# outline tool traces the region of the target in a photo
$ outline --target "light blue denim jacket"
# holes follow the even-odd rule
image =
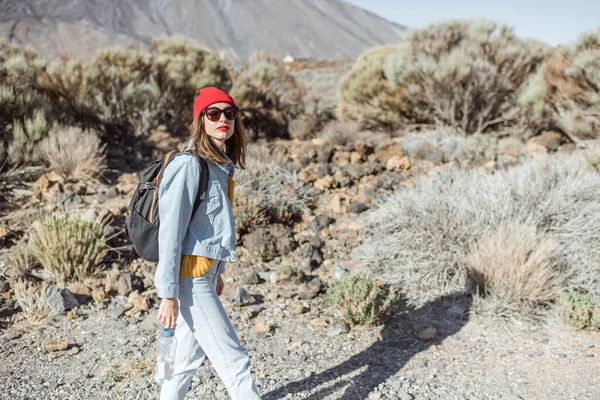
[[[160,223],[158,236],[159,250],[159,260],[154,280],[159,298],[178,298],[181,255],[185,254],[201,256],[219,260],[235,261],[235,221],[232,208],[228,196],[228,176],[233,177],[235,166],[228,156],[223,154],[228,161],[226,164],[216,164],[208,161],[208,183],[206,199],[202,200],[195,215],[191,216],[194,202],[200,181],[200,164],[191,154],[181,154],[171,161],[163,172],[158,194]]]

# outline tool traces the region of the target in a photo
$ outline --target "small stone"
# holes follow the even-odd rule
[[[61,290],[61,293],[63,300],[64,305],[66,310],[70,310],[80,305],[80,303],[76,297],[69,289],[66,288]]]
[[[349,273],[350,272],[346,269],[339,266],[337,266],[333,268],[331,272],[331,278],[334,280],[338,280]]]
[[[279,358],[283,358],[288,357],[290,351],[283,347],[277,347],[273,352],[273,356]]]
[[[381,393],[375,393],[368,396],[367,400],[380,400],[382,397]]]
[[[354,200],[349,204],[348,208],[348,212],[351,213],[355,214],[359,214],[367,210],[368,208],[365,204],[357,200]]]
[[[317,268],[321,265],[323,261],[323,257],[321,253],[320,249],[312,247],[312,249],[310,259],[310,265],[311,269]]]
[[[439,396],[446,396],[448,395],[447,391],[441,388],[435,388],[431,391],[434,393]]]
[[[133,291],[129,294],[128,299],[128,304],[132,305],[140,311],[147,311],[149,308],[149,301],[148,297],[140,295],[137,291]]]
[[[5,333],[3,337],[7,339],[8,340],[12,340],[20,338],[22,336],[20,333],[13,331],[9,331]]]
[[[585,348],[591,348],[595,347],[595,343],[591,341],[587,340],[585,340],[580,342],[580,345]]]
[[[119,306],[114,307],[113,309],[109,311],[109,315],[114,319],[117,319],[123,315],[127,310],[127,308],[119,305]]]
[[[386,166],[387,171],[403,171],[409,169],[412,165],[409,156],[400,156],[396,155],[398,156],[393,156],[387,161]]]
[[[117,290],[118,294],[124,296],[128,296],[133,290],[132,281],[132,277],[130,273],[125,273],[121,275],[120,275],[117,286]]]
[[[436,336],[437,332],[436,328],[432,327],[428,327],[418,332],[417,336],[420,340],[427,341],[432,339]]]
[[[55,340],[53,341],[49,341],[43,344],[43,347],[45,351],[49,353],[49,352],[62,351],[67,349],[68,347],[68,342],[59,340]]]
[[[260,321],[255,324],[253,328],[253,332],[259,334],[266,334],[270,332],[271,331],[271,327],[268,323],[263,321]]]
[[[80,350],[79,351],[79,347],[75,346],[73,347],[72,347],[68,354],[71,356],[78,354]]]
[[[326,319],[318,318],[310,321],[310,324],[313,326],[324,328],[326,328],[329,324]]]
[[[98,304],[102,305],[107,297],[107,295],[103,287],[102,286],[98,286],[92,290],[91,295],[92,299]]]
[[[304,313],[310,309],[301,302],[294,302],[296,303],[292,303],[292,304],[290,307],[291,312],[295,315],[299,315]]]
[[[483,164],[485,168],[492,170],[495,170],[497,166],[497,164],[495,160],[491,160],[489,161],[488,161]]]
[[[79,317],[77,308],[73,308],[73,309],[67,312],[67,318],[71,320],[74,320],[78,318]]]
[[[434,372],[438,372],[442,370],[443,369],[442,365],[438,364],[431,364],[430,367]]]
[[[268,294],[267,297],[270,301],[274,301],[278,299],[280,296],[281,295],[277,292],[273,291]]]
[[[318,286],[310,284],[301,284],[298,288],[298,293],[301,299],[304,300],[309,300],[315,297],[316,297],[320,290],[320,286]]]
[[[261,283],[260,282],[260,278],[259,275],[255,272],[251,272],[247,274],[242,278],[242,283],[246,285],[257,284]]]
[[[347,333],[351,330],[349,326],[345,321],[337,320],[337,321],[331,324],[327,330],[327,334],[329,337],[333,337],[338,336],[342,334]]]
[[[236,293],[234,300],[234,304],[242,306],[243,305],[253,304],[255,301],[254,297],[250,295],[250,293],[243,287],[238,287]]]
[[[329,205],[330,210],[334,213],[337,214],[344,214],[347,212],[347,208],[344,202],[342,197],[339,193],[335,193],[331,198]]]
[[[329,175],[327,175],[322,178],[318,179],[314,182],[314,187],[319,190],[324,191],[324,190],[333,188],[335,186],[336,182],[333,176]]]
[[[269,280],[271,284],[277,284],[278,280],[278,275],[277,271],[271,271],[269,274]]]
[[[329,216],[321,214],[317,216],[313,219],[309,225],[309,228],[313,230],[316,233],[318,233],[329,226],[329,224],[333,222],[333,221]]]

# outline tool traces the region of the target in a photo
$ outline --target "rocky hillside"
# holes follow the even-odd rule
[[[154,37],[180,34],[191,38],[210,49],[222,52],[236,62],[247,59],[254,50],[264,50],[283,56],[290,54],[297,58],[334,59],[353,58],[374,45],[398,42],[404,28],[339,0],[288,0],[284,1],[256,0],[251,2],[236,0],[179,0],[175,1],[149,0],[87,2],[79,0],[6,0],[0,2],[0,35],[20,44],[30,45],[46,57],[55,57],[64,53],[77,56],[89,56],[101,48],[134,43],[149,44]]]

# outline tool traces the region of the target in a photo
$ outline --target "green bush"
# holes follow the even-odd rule
[[[376,47],[367,51],[358,57],[351,70],[345,78],[340,89],[339,100],[336,111],[338,119],[345,121],[355,121],[368,128],[379,127],[395,127],[402,123],[403,117],[398,112],[402,107],[403,98],[400,88],[393,86],[386,78],[384,72],[387,58],[398,51],[397,46],[387,45],[386,46]]]
[[[110,250],[104,233],[104,229],[108,222],[107,215],[102,215],[93,221],[87,221],[75,216],[66,213],[59,216],[48,216],[41,223],[34,225],[33,242],[33,253],[43,268],[52,274],[57,282],[63,282],[77,280],[81,280],[96,273]]]
[[[520,90],[529,75],[543,59],[546,49],[539,43],[518,39],[510,28],[485,20],[445,22],[414,31],[396,50],[389,47],[369,51],[360,57],[341,89],[341,103],[338,109],[343,117],[366,121],[370,124],[394,128],[404,124],[442,124],[457,128],[468,134],[504,129],[513,134],[524,135],[528,123],[526,109],[518,101]]]
[[[576,292],[569,292],[560,297],[563,304],[563,308],[562,317],[565,322],[576,329],[581,330],[596,330],[600,331],[600,303],[590,295]]]
[[[33,52],[21,49],[4,39],[0,39],[0,93],[0,169],[9,165],[34,164],[38,163],[40,158],[37,147],[40,141],[47,135],[50,125],[49,116],[53,115],[52,106],[37,83],[38,78],[43,75],[47,63]]]
[[[349,323],[355,325],[361,324],[374,325],[381,323],[391,312],[393,306],[398,299],[395,290],[377,281],[369,275],[360,274],[358,275],[348,275],[333,283],[329,288],[327,292],[327,301],[339,310],[344,319]]]
[[[552,127],[557,126],[573,140],[591,139],[600,138],[600,94],[598,89],[600,85],[600,27],[592,32],[584,33],[572,44],[555,50],[546,59],[537,74],[530,77],[528,85],[521,98],[521,102],[531,108],[533,112],[544,118],[546,126]]]

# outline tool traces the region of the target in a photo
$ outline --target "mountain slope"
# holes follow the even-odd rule
[[[399,42],[404,28],[356,7],[338,0],[130,0],[126,2],[121,0],[0,0],[0,35],[20,44],[27,44],[48,57],[55,57],[63,53],[76,56],[88,57],[100,48],[131,43],[149,44],[153,37],[180,34],[191,38],[205,47],[227,54],[234,62],[244,61],[254,50],[264,50],[283,56],[287,54],[302,58],[327,59],[354,58],[366,49],[379,44]]]

